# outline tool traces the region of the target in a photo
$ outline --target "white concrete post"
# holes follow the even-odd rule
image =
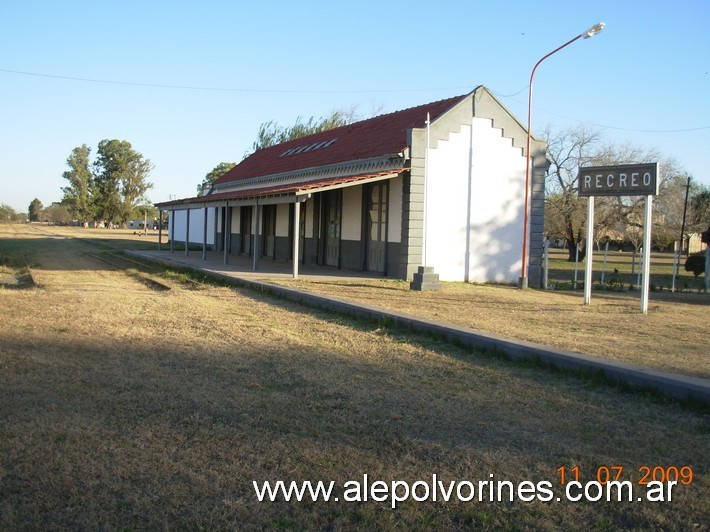
[[[170,254],[174,253],[174,237],[175,215],[175,211],[174,209],[169,212],[169,228],[170,250]]]
[[[162,237],[163,215],[163,211],[161,208],[159,211],[159,226],[158,237],[159,235],[158,242],[158,251],[160,252],[162,249]]]
[[[544,243],[544,268],[543,287],[546,291],[548,289],[549,271],[549,246],[550,244],[549,239],[546,239]]]
[[[293,230],[293,279],[298,279],[299,261],[299,249],[300,227],[300,208],[301,204],[298,200],[294,203]]]
[[[187,257],[189,254],[189,240],[190,234],[189,235],[190,220],[190,210],[189,207],[186,211],[186,215],[185,242],[185,246],[184,255]]]
[[[607,263],[607,259],[609,247],[609,241],[607,240],[605,247],[601,277],[601,284],[603,285],[605,281],[605,272]]]
[[[587,226],[586,257],[584,287],[584,305],[590,305],[592,282],[592,273],[593,237],[594,215],[594,196],[590,196],[588,199]]]
[[[261,207],[257,199],[253,217],[254,223],[254,234],[253,257],[253,271],[257,271],[259,264],[259,240],[260,230],[259,226],[260,220],[260,211]]]
[[[223,223],[224,221],[223,247],[223,251],[224,255],[223,260],[224,265],[228,264],[229,245],[229,240],[231,233],[231,218],[229,206],[227,201],[225,206]]]
[[[203,210],[204,214],[203,227],[203,245],[202,256],[203,260],[207,260],[207,216],[208,208],[206,205]]]
[[[641,309],[642,313],[646,314],[648,310],[648,304],[650,277],[650,257],[652,244],[651,239],[652,211],[652,204],[653,196],[648,195],[646,199],[644,218],[643,265],[642,269],[643,273],[643,278],[641,300]]]

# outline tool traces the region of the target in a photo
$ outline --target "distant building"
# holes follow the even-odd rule
[[[419,265],[433,266],[442,280],[480,282],[517,282],[521,271],[525,187],[526,129],[485,87],[478,87],[472,93],[380,116],[256,151],[219,179],[210,195],[157,203],[157,207],[170,213],[171,240],[202,245],[205,232],[209,248],[228,253],[291,262],[296,251],[298,262],[345,269],[376,272],[394,278],[410,279]],[[530,232],[529,284],[540,284],[543,238],[544,180],[547,167],[544,142],[533,139]]]
[[[153,230],[155,227],[156,231],[158,227],[158,221],[149,218],[146,223],[143,219],[130,220],[127,225],[127,229],[144,229],[144,224],[147,225],[148,230]]]
[[[689,254],[702,252],[705,248],[705,246],[702,242],[702,235],[699,233],[693,233],[686,236],[686,240],[683,251]]]

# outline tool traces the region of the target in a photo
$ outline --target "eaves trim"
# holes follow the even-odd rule
[[[301,183],[310,180],[323,179],[393,170],[400,168],[404,165],[404,153],[398,153],[366,159],[362,159],[321,166],[306,168],[282,173],[237,180],[217,185],[213,193],[250,189],[256,187],[274,186]]]

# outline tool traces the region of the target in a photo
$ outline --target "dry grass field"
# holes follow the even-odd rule
[[[0,529],[438,529],[704,529],[710,517],[710,421],[705,411],[527,365],[511,363],[432,340],[307,309],[247,291],[193,281],[178,273],[157,269],[115,267],[95,257],[114,247],[142,247],[150,242],[119,232],[64,232],[65,238],[53,236],[52,228],[0,225]],[[595,479],[598,466],[623,465],[623,479],[637,481],[642,467],[691,466],[695,474],[692,484],[675,488],[671,502],[421,502],[411,500],[392,510],[388,502],[258,502],[251,481],[334,480],[338,486],[366,475],[378,480],[470,480],[551,481],[557,496],[562,495],[557,468],[579,466],[582,481]],[[513,309],[505,321],[525,323],[523,309]],[[25,280],[29,263],[32,283]]]
[[[710,313],[710,295],[693,293],[673,294],[667,292],[650,294],[648,314],[640,313],[640,296],[638,292],[624,292],[592,291],[590,306],[583,305],[583,293],[579,291],[551,291],[533,290],[521,291],[514,287],[460,283],[444,283],[442,291],[415,292],[410,290],[408,282],[392,280],[320,281],[310,280],[275,280],[277,284],[354,301],[402,313],[485,331],[568,350],[622,361],[642,366],[710,379],[710,349],[708,345],[708,317]]]

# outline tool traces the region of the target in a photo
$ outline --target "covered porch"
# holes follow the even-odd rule
[[[257,278],[265,274],[297,278],[301,275],[361,274],[368,277],[383,277],[398,264],[401,214],[401,170],[344,176],[262,189],[237,190],[158,204],[161,214],[161,233],[164,227],[163,212],[169,213],[168,244],[158,246],[158,252],[168,251],[171,256],[181,255],[192,264],[193,257],[205,262],[221,262],[223,266],[234,266],[243,273],[253,272]],[[390,212],[390,195],[394,195],[396,210],[394,218]],[[398,185],[393,189],[389,184],[393,179]]]

